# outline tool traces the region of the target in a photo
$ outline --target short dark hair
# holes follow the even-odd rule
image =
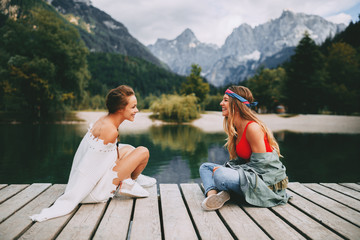
[[[135,94],[134,90],[130,87],[126,85],[121,85],[116,88],[110,90],[106,97],[106,106],[107,108],[109,113],[114,113],[119,110],[124,109],[128,103],[127,97],[128,98],[129,96],[136,95]]]

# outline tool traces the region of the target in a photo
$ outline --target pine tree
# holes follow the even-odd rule
[[[289,112],[298,113],[318,113],[321,108],[324,104],[324,97],[325,91],[324,87],[327,74],[325,70],[324,58],[315,42],[311,39],[309,34],[305,32],[304,36],[299,43],[288,65],[286,65],[287,79],[285,82],[285,89],[286,101]]]
[[[264,107],[267,111],[272,112],[276,110],[276,108],[279,104],[283,104],[284,97],[283,94],[283,86],[286,76],[286,71],[280,67],[276,69],[260,69],[258,73],[254,76],[248,80],[247,85],[251,90],[256,99],[259,103],[259,107],[263,109]]]
[[[196,64],[194,64],[190,67],[192,67],[190,75],[185,78],[187,79],[181,86],[181,94],[189,95],[191,94],[195,94],[195,96],[199,99],[199,103],[202,103],[205,99],[210,90],[209,84],[203,81],[202,77],[200,75],[201,71],[201,67]]]
[[[327,81],[328,95],[328,99],[332,99],[326,103],[330,110],[335,113],[345,114],[349,114],[353,112],[360,112],[360,66],[359,55],[354,47],[346,43],[338,42],[339,43],[334,43],[328,48],[327,65],[327,70],[329,74],[329,77]]]

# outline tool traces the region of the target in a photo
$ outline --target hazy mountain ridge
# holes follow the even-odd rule
[[[219,48],[215,45],[202,43],[197,40],[193,32],[188,28],[174,40],[159,39],[155,44],[148,46],[152,53],[165,63],[175,72],[179,74],[186,75],[189,73],[191,64],[196,63],[202,67],[203,74],[212,85],[221,86],[231,83],[236,83],[245,79],[254,74],[257,68],[261,65],[269,67],[274,67],[286,60],[293,54],[293,50],[301,39],[306,30],[310,34],[311,38],[318,44],[324,42],[326,38],[344,30],[346,26],[343,24],[335,24],[327,21],[319,16],[300,13],[294,13],[285,9],[280,17],[269,21],[253,28],[249,25],[245,23],[234,29],[232,33],[226,38],[224,45]]]
[[[204,69],[210,68],[213,64],[213,59],[219,58],[219,48],[213,44],[209,44],[201,43],[190,29],[187,29],[182,33],[174,40],[158,39],[155,45],[149,45],[148,47],[152,52],[156,52],[158,58],[160,59],[168,65],[171,66],[171,70],[177,73],[184,75],[188,74],[190,71],[190,67],[192,63],[197,63],[202,62],[201,67]]]
[[[162,67],[169,68],[163,63],[148,50],[149,49],[131,35],[123,24],[115,20],[109,15],[95,7],[91,5],[91,1],[87,0],[46,0],[50,4],[70,22],[74,24],[78,29],[82,38],[91,52],[101,52],[118,53],[124,55],[132,56],[140,58]]]

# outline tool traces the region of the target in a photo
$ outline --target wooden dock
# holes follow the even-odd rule
[[[302,184],[293,182],[289,184],[288,191],[293,197],[288,204],[271,208],[259,208],[233,202],[226,203],[224,207],[217,211],[206,212],[201,209],[200,204],[204,198],[201,186],[197,184],[160,184],[149,189],[150,197],[141,199],[121,198],[114,198],[105,203],[80,205],[71,214],[39,223],[32,222],[28,216],[38,212],[43,208],[50,206],[64,191],[66,185],[58,184],[0,184],[0,239],[67,239],[164,239],[270,239],[360,239],[360,183],[346,183]]]

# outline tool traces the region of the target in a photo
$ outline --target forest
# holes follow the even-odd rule
[[[262,107],[273,112],[277,105],[282,104],[286,106],[288,112],[295,113],[310,113],[315,114],[319,113],[342,114],[360,114],[360,21],[355,23],[350,23],[346,30],[338,34],[332,38],[328,38],[321,46],[317,46],[308,33],[305,33],[295,50],[295,53],[290,60],[284,63],[276,69],[259,69],[257,74],[244,83],[251,89]]]
[[[164,97],[163,94],[186,96],[191,95],[196,97],[194,101],[185,101],[199,105],[194,109],[205,110],[220,110],[219,106],[225,87],[215,88],[209,85],[206,80],[200,77],[201,66],[194,64],[190,76],[180,76],[141,59],[112,53],[90,52],[82,40],[77,29],[50,6],[42,1],[21,1],[21,8],[0,11],[0,112],[5,113],[21,113],[30,121],[50,118],[51,114],[77,110],[86,110],[103,109],[107,91],[123,83],[133,87],[139,100],[139,108],[151,108],[151,104],[161,99],[179,99],[172,97]],[[290,60],[275,69],[259,68],[255,76],[238,83],[250,87],[259,105],[260,112],[275,112],[278,105],[284,105],[288,113],[320,113],[358,115],[360,110],[360,22],[349,24],[345,31],[327,39],[321,46],[316,45],[309,34],[305,33]]]

